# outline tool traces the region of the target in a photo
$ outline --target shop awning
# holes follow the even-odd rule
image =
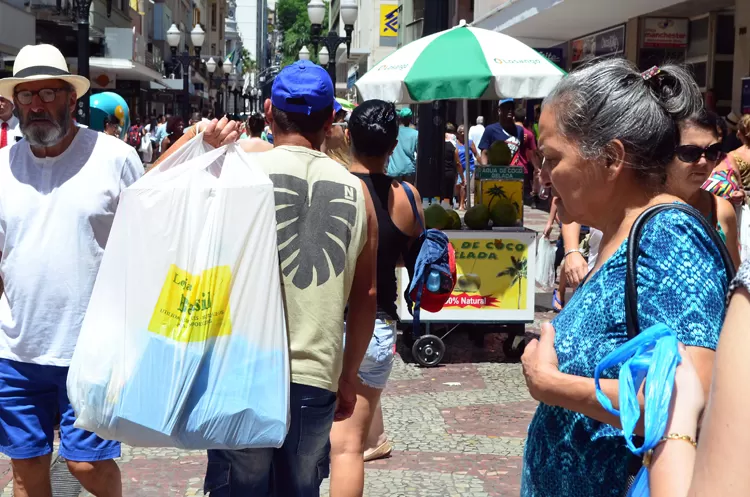
[[[683,0],[623,0],[615,2],[608,2],[606,8],[602,8],[601,0],[508,0],[504,4],[474,21],[473,26],[497,31],[514,37],[530,46],[538,48],[547,48],[593,32],[623,23],[632,18],[644,15],[679,3]]]
[[[115,73],[118,78],[125,80],[152,81],[160,81],[164,78],[159,72],[155,71],[140,63],[125,59],[101,57],[90,57],[89,62],[91,69],[93,69]]]

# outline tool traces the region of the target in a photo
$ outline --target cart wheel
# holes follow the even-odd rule
[[[445,346],[442,340],[438,337],[434,335],[423,335],[416,340],[412,348],[412,352],[413,356],[419,364],[425,367],[434,367],[440,364],[445,354]]]
[[[525,340],[523,336],[513,335],[509,335],[503,343],[503,352],[506,357],[512,359],[517,359],[521,357],[525,349],[526,344]]]
[[[402,342],[408,349],[412,349],[416,340],[413,334],[413,327],[410,325],[405,325],[402,331]]]

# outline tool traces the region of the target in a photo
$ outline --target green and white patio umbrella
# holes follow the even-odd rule
[[[493,31],[471,27],[462,22],[459,26],[421,38],[401,48],[370,69],[364,76],[355,83],[362,100],[377,99],[399,103],[418,103],[439,100],[463,100],[463,113],[465,120],[465,129],[469,130],[467,101],[473,99],[496,99],[509,98],[528,99],[545,97],[567,73],[533,49],[512,37]],[[467,203],[471,202],[472,182],[468,182]],[[465,154],[465,168],[469,168],[469,154]]]
[[[438,100],[519,98],[544,98],[565,74],[563,70],[533,49],[511,37],[497,32],[468,26],[463,23],[457,27],[418,39],[398,50],[373,67],[355,84],[363,100],[378,99],[400,103],[414,103]]]

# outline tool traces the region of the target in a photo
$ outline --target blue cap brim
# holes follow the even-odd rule
[[[514,103],[514,99],[512,98],[507,98],[499,101],[499,105],[502,105],[508,103]]]

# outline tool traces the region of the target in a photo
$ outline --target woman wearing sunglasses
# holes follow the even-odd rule
[[[741,261],[739,251],[737,229],[737,220],[734,208],[730,202],[701,188],[709,177],[717,164],[723,157],[715,119],[704,111],[699,114],[680,123],[679,128],[680,144],[675,150],[675,158],[667,167],[666,188],[668,192],[684,201],[702,213],[715,228],[726,244],[735,266],[739,267]]]

